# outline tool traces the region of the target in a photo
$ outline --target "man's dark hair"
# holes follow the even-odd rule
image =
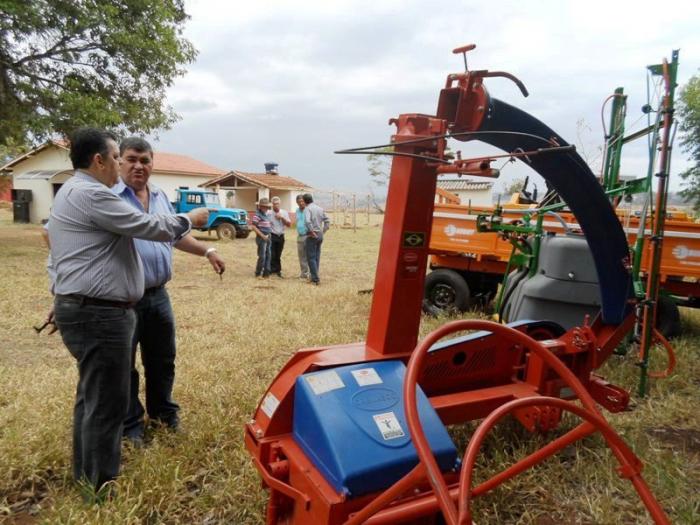
[[[307,205],[313,202],[313,198],[311,194],[307,193],[302,196],[302,197],[304,201]]]
[[[99,154],[105,156],[109,154],[108,140],[117,141],[117,137],[112,133],[108,131],[94,128],[80,128],[73,133],[70,138],[70,157],[74,169],[83,169],[88,168],[92,162],[94,155]]]
[[[149,153],[153,156],[153,151],[152,147],[149,142],[141,137],[135,136],[125,138],[120,145],[120,155],[123,156],[125,151],[130,149],[135,151],[139,153]]]

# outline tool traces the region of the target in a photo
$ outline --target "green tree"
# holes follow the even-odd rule
[[[525,178],[518,178],[508,182],[504,182],[503,194],[506,198],[510,198],[513,193],[518,193],[524,189],[525,185]]]
[[[683,181],[683,189],[680,193],[686,200],[692,202],[695,213],[700,212],[700,76],[694,75],[680,93],[679,115],[680,119],[680,130],[682,134],[681,146],[685,152],[689,154],[694,165],[680,174]]]
[[[0,146],[38,143],[55,133],[66,134],[82,124],[142,133],[168,128],[179,118],[165,102],[165,92],[176,77],[184,74],[183,64],[193,62],[197,51],[182,35],[184,23],[188,18],[181,0],[0,0]]]

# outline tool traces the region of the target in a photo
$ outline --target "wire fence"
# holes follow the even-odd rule
[[[331,221],[332,227],[356,230],[361,227],[374,226],[380,223],[383,216],[383,209],[377,202],[375,197],[370,193],[340,191],[336,190],[321,190],[317,189],[313,191],[314,201],[324,208]]]

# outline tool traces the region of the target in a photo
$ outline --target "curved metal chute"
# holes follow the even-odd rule
[[[583,159],[574,151],[562,153],[549,153],[530,156],[528,164],[554,188],[568,205],[578,221],[585,235],[595,263],[600,285],[602,318],[605,324],[620,324],[628,311],[628,300],[632,291],[631,276],[627,268],[629,261],[629,250],[624,232],[614,210],[597,179]],[[529,134],[553,140],[562,147],[569,144],[542,122],[524,111],[492,97],[489,102],[489,112],[477,132],[514,132],[518,134],[498,133],[487,133],[455,138],[462,140],[479,140],[509,152],[521,149],[527,151],[549,147],[548,143],[535,137],[522,134]]]

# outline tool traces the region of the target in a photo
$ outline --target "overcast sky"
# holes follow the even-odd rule
[[[183,119],[170,130],[159,135],[155,149],[186,154],[221,168],[263,172],[263,162],[278,162],[282,173],[324,190],[366,191],[370,181],[364,156],[333,155],[337,149],[387,143],[394,128],[387,125],[388,118],[404,113],[435,113],[438,94],[448,73],[463,71],[462,58],[450,52],[453,48],[470,42],[478,45],[470,54],[470,68],[508,71],[520,78],[531,92],[526,100],[508,80],[492,79],[486,83],[491,94],[533,114],[579,148],[592,165],[598,166],[602,141],[601,103],[619,85],[629,94],[627,126],[629,132],[647,125],[640,109],[646,102],[646,65],[660,62],[679,47],[681,86],[700,68],[700,2],[584,1],[376,1],[277,1],[185,0],[190,17],[185,34],[199,50],[198,59],[169,91],[169,102]],[[646,149],[642,142],[626,150],[622,174],[642,175],[646,174]],[[510,165],[501,172],[504,181],[521,176],[529,170]],[[672,175],[688,165],[679,148],[675,150]],[[494,151],[460,143],[452,147],[470,154]],[[672,188],[679,188],[678,176],[672,177]]]

